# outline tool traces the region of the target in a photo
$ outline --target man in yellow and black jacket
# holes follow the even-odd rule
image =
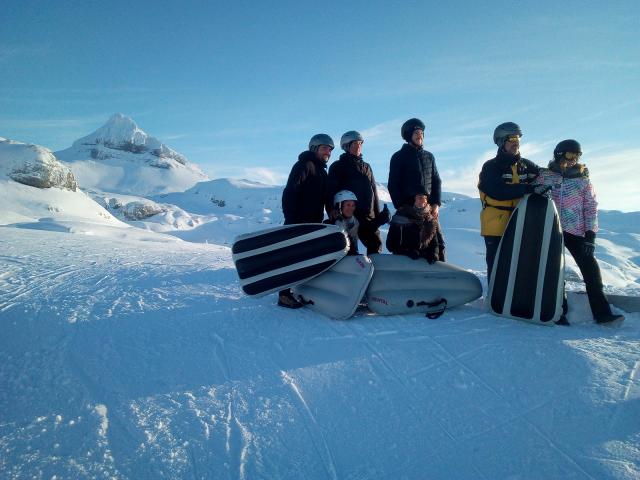
[[[484,238],[486,247],[487,279],[489,281],[498,246],[512,212],[525,194],[535,192],[542,187],[531,184],[539,172],[539,167],[534,163],[520,156],[519,148],[522,132],[519,126],[512,122],[506,122],[495,128],[494,135],[494,141],[499,148],[496,157],[484,163],[479,178],[478,187],[483,208],[481,212],[481,234]]]

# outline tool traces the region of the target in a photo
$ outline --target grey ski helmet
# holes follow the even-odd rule
[[[512,122],[506,122],[497,126],[494,131],[493,138],[494,142],[498,147],[502,147],[509,136],[513,135],[524,136],[520,128],[516,123]]]
[[[581,146],[580,143],[573,139],[568,139],[562,141],[558,143],[554,150],[554,160],[561,160],[565,153],[570,153],[582,154]]]
[[[320,145],[326,145],[330,146],[334,149],[334,143],[332,139],[329,135],[321,133],[322,134],[317,134],[312,137],[309,142],[309,151],[315,152]]]
[[[348,152],[350,143],[354,141],[360,141],[365,142],[362,136],[359,132],[355,131],[348,131],[342,135],[340,142],[342,149],[346,152]]]
[[[415,118],[411,118],[404,123],[401,128],[401,135],[403,139],[409,143],[411,143],[411,138],[413,134],[414,130],[419,129],[423,131],[426,129],[425,124],[419,119]]]

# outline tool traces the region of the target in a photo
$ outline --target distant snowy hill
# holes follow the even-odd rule
[[[69,164],[82,188],[143,196],[184,190],[208,178],[198,166],[188,161],[186,157],[141,130],[132,119],[121,114],[115,114],[104,125],[94,132],[76,141],[67,149],[55,152],[56,156]]]

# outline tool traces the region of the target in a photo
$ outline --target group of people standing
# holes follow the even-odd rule
[[[445,261],[445,241],[438,221],[441,202],[441,181],[433,154],[423,148],[425,127],[421,120],[412,117],[401,126],[401,136],[406,143],[390,158],[388,189],[396,211],[392,218],[386,205],[380,209],[375,179],[370,165],[363,160],[362,149],[364,139],[358,131],[347,131],[341,138],[340,145],[344,153],[326,170],[335,144],[328,134],[318,134],[311,137],[308,150],[301,153],[292,169],[283,193],[282,202],[285,224],[326,222],[342,226],[351,239],[349,254],[358,254],[358,239],[366,247],[368,255],[383,252],[379,227],[390,222],[386,245],[390,252],[409,256],[414,259],[423,258],[428,262]],[[553,159],[547,169],[521,157],[519,149],[522,132],[518,124],[507,122],[495,127],[493,139],[498,148],[496,157],[485,162],[480,173],[478,187],[482,204],[481,231],[486,247],[487,279],[490,277],[499,243],[512,212],[525,194],[534,193],[551,195],[560,214],[565,245],[575,260],[583,275],[592,312],[597,322],[606,323],[625,318],[613,313],[604,294],[600,270],[594,255],[596,234],[598,230],[596,198],[587,168],[578,162],[582,154],[580,143],[574,140],[564,140],[555,147]],[[278,305],[290,308],[300,308],[301,304],[288,289],[279,292]],[[567,303],[565,294],[562,317],[558,323],[567,325]],[[329,219],[324,220],[325,211]]]

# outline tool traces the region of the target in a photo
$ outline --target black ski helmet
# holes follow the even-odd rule
[[[329,135],[321,133],[322,134],[317,134],[312,137],[309,142],[309,151],[315,152],[320,145],[326,145],[330,146],[334,149],[334,144],[332,139]]]
[[[414,130],[419,129],[423,131],[426,129],[425,124],[419,119],[415,118],[411,118],[404,123],[401,128],[401,135],[403,139],[409,143],[411,143],[411,138],[413,134]]]
[[[573,139],[567,139],[558,143],[554,150],[554,160],[560,160],[563,158],[564,154],[568,152],[582,154],[581,147],[580,143]]]
[[[516,123],[512,122],[506,122],[497,126],[494,131],[493,138],[495,144],[499,147],[503,147],[504,144],[507,138],[512,135],[517,135],[521,138],[523,136],[522,132],[520,128]]]

